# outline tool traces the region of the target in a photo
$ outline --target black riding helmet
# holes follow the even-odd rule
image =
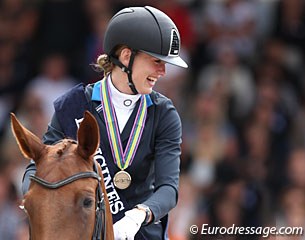
[[[123,9],[113,16],[109,23],[105,33],[104,44],[104,50],[109,56],[112,62],[122,68],[128,75],[129,85],[134,93],[137,93],[131,78],[131,74],[134,57],[137,51],[142,51],[167,63],[186,68],[188,67],[184,60],[181,59],[179,55],[180,51],[180,37],[178,29],[172,20],[163,12],[155,8],[148,6],[143,7],[132,7]],[[123,65],[114,55],[115,47],[119,45],[125,45],[132,49],[132,54],[128,67]]]

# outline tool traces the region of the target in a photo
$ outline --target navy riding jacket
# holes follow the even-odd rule
[[[153,222],[146,226],[142,226],[135,239],[168,239],[167,234],[168,214],[170,210],[176,206],[178,197],[179,171],[181,149],[180,148],[182,131],[180,118],[175,108],[170,100],[159,93],[154,91],[150,94],[146,96],[148,104],[147,115],[145,126],[141,140],[133,162],[126,170],[131,175],[132,181],[130,186],[124,190],[116,189],[108,179],[113,178],[114,174],[120,170],[115,164],[112,157],[104,117],[102,111],[100,93],[100,82],[85,86],[82,84],[77,85],[54,102],[55,112],[46,132],[43,138],[44,144],[53,144],[59,140],[67,137],[76,139],[77,125],[83,116],[85,110],[89,110],[95,117],[99,126],[101,139],[101,144],[96,154],[95,158],[101,165],[107,190],[108,197],[114,217],[114,222],[124,216],[124,212],[132,208],[139,203],[147,205],[152,211],[154,218]],[[120,136],[123,148],[126,146],[134,121],[139,104],[138,102]],[[34,161],[27,168],[24,176],[23,185],[23,192],[25,193],[29,186],[29,175],[36,170]]]

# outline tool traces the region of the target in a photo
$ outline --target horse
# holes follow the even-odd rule
[[[22,125],[13,113],[11,113],[11,124],[13,132],[19,147],[25,158],[34,160],[37,170],[35,174],[30,176],[31,181],[29,189],[22,201],[23,207],[28,217],[30,230],[30,238],[33,240],[49,240],[54,239],[77,240],[87,240],[91,239],[98,240],[103,239],[114,240],[113,232],[112,217],[100,165],[94,159],[94,155],[99,145],[99,130],[97,122],[93,115],[87,111],[84,115],[84,118],[79,127],[77,134],[77,141],[66,138],[52,145],[44,145],[38,137]]]

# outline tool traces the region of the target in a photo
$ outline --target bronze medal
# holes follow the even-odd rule
[[[118,172],[117,172],[114,177],[113,181],[116,188],[117,187],[119,189],[123,189],[121,190],[128,188],[131,183],[131,177],[129,173],[123,170],[122,170]]]

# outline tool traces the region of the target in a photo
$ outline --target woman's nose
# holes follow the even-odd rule
[[[161,77],[165,76],[166,71],[165,67],[165,63],[163,62],[161,63],[160,64],[158,70],[158,75],[163,76]]]

